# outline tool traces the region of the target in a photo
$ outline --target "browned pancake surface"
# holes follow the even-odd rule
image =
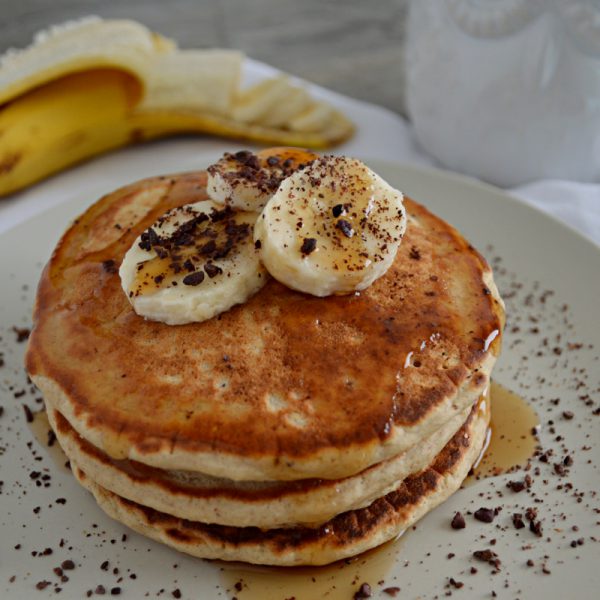
[[[483,360],[486,339],[501,327],[502,309],[482,281],[489,268],[481,256],[451,227],[408,198],[405,205],[411,219],[397,258],[387,274],[359,295],[318,298],[295,292],[273,280],[247,302],[207,322],[176,326],[147,321],[134,313],[121,288],[117,268],[133,240],[169,207],[206,199],[204,172],[142,181],[105,197],[78,219],[62,238],[40,281],[33,329],[27,353],[27,370],[55,381],[66,394],[77,419],[108,434],[105,450],[114,456],[125,456],[132,446],[142,455],[171,451],[175,446],[190,452],[209,451],[245,457],[266,457],[289,462],[312,456],[321,450],[368,446],[386,439],[394,425],[411,426],[420,422],[444,398],[451,397]],[[294,415],[300,415],[307,425],[300,428]],[[472,386],[482,386],[481,378],[475,375]]]
[[[214,556],[277,564],[321,564],[363,551],[395,536],[458,488],[481,448],[489,418],[489,412],[478,408],[473,410],[465,423],[428,467],[402,481],[395,490],[376,500],[367,507],[342,513],[318,527],[303,527],[268,529],[253,527],[237,527],[209,524],[177,518],[120,497],[94,484],[79,467],[75,466],[75,474],[80,482],[91,489],[102,507],[114,517],[127,523],[135,529],[191,554],[198,556]]]

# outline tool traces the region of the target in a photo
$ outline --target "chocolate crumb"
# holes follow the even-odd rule
[[[34,419],[33,414],[31,410],[27,405],[23,405],[23,409],[25,414],[25,416],[27,423],[32,423]]]
[[[12,329],[16,335],[16,341],[17,343],[21,343],[25,341],[29,338],[31,331],[29,328],[21,328],[14,326]]]
[[[111,587],[110,594],[113,595],[120,595],[121,593],[121,588],[119,587],[113,587],[112,589]]]
[[[460,581],[458,581],[451,577],[449,580],[449,584],[457,589],[459,589],[463,587],[464,585],[464,583]]]
[[[311,254],[316,248],[317,244],[317,240],[314,238],[304,238],[303,242],[300,249],[301,254],[305,256]]]
[[[339,218],[337,217],[341,216],[344,211],[344,207],[343,204],[336,204],[332,209],[332,213],[334,217],[335,218]]]
[[[351,224],[347,221],[343,219],[339,219],[336,224],[335,227],[341,231],[346,237],[350,238],[354,235],[354,231]]]
[[[204,279],[204,272],[198,271],[185,276],[183,280],[183,285],[195,286],[199,285]]]
[[[209,262],[204,265],[204,270],[209,277],[209,278],[213,278],[218,275],[223,273],[223,271],[219,266],[215,265]],[[184,282],[185,284],[185,279]]]
[[[200,254],[204,255],[208,255],[213,253],[216,251],[217,247],[215,240],[210,240],[210,241],[201,246],[199,249]]]
[[[255,241],[254,246],[257,250],[261,248],[262,246],[261,239],[260,241],[259,239]]]
[[[489,523],[493,522],[496,514],[493,509],[485,508],[482,507],[475,511],[474,515],[475,519],[476,519],[482,522]]]
[[[565,468],[564,464],[560,463],[556,463],[553,465],[554,469],[554,470],[557,475],[561,476],[565,475],[567,471]]]
[[[180,599],[182,596],[181,592],[178,588],[174,590],[173,590],[171,594],[174,597],[172,598]]]
[[[462,529],[466,527],[466,523],[464,518],[460,512],[456,512],[451,522],[451,527],[456,530]]]
[[[43,590],[50,585],[51,585],[51,582],[46,580],[44,580],[36,583],[36,589],[39,590]]]
[[[514,492],[518,493],[526,489],[530,488],[532,481],[531,476],[527,475],[524,480],[515,481],[511,481],[507,482],[506,486]]]
[[[398,587],[387,587],[382,590],[384,593],[392,597],[396,597],[399,592],[400,592],[400,588]]]
[[[536,521],[532,520],[531,522],[530,520],[529,528],[531,532],[535,534],[540,538],[543,534],[542,526],[540,521]]]
[[[62,569],[67,570],[71,570],[75,569],[75,563],[71,560],[70,559],[63,561],[61,564]]]
[[[95,592],[94,593],[98,595],[104,595],[106,592],[106,590],[104,586],[103,585],[99,585],[95,588]]]
[[[522,515],[521,513],[514,513],[512,516],[512,520],[513,524],[516,529],[521,529],[525,527],[525,524],[523,520]]]
[[[371,587],[368,583],[362,583],[359,589],[355,593],[353,597],[354,600],[363,600],[372,596],[372,592]]]
[[[574,416],[574,413],[571,411],[563,411],[562,415],[564,419],[568,420],[572,420]]]
[[[478,561],[486,562],[494,567],[499,570],[501,562],[497,554],[489,549],[474,551],[473,555]]]

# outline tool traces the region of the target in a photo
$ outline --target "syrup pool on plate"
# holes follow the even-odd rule
[[[313,600],[317,598],[325,598],[329,600],[347,600],[353,596],[363,583],[368,583],[375,594],[379,589],[400,586],[390,574],[396,560],[400,544],[397,539],[351,559],[338,561],[330,565],[319,567],[270,567],[237,563],[224,563],[216,562],[215,565],[221,565],[221,581],[228,598],[237,598],[241,600],[280,600],[292,597],[296,600]]]
[[[536,449],[538,442],[534,432],[539,425],[540,421],[538,416],[534,409],[522,398],[496,382],[492,382],[490,391],[491,413],[491,418],[486,445],[481,457],[475,464],[472,477],[476,480],[515,470],[526,465],[527,461],[532,457]]]

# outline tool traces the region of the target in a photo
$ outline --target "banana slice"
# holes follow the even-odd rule
[[[289,124],[290,130],[301,132],[310,132],[322,130],[333,117],[334,113],[334,109],[324,102],[315,102],[306,110],[290,120]]]
[[[281,102],[270,110],[268,114],[261,120],[261,125],[267,127],[285,127],[293,117],[302,113],[310,105],[312,101],[308,92],[304,89],[300,87],[291,87],[287,96],[285,102]]]
[[[285,102],[291,86],[286,76],[279,76],[272,79],[267,79],[255,85],[240,93],[233,106],[231,114],[234,120],[243,123],[257,123],[268,114],[271,109],[281,102]]]
[[[358,160],[344,157],[326,156],[297,171],[283,181],[264,209],[255,226],[254,235],[262,261],[271,275],[288,287],[317,296],[351,293],[365,288],[386,272],[391,265],[400,245],[407,223],[402,193],[392,187]]]
[[[210,201],[203,201],[170,210],[138,238],[126,254],[119,270],[122,286],[137,314],[149,319],[175,325],[209,319],[254,295],[267,281],[268,275],[261,263],[253,239],[253,229],[257,214],[245,212],[233,212],[230,208],[219,206]]]
[[[295,171],[307,165],[319,157],[315,153],[297,148],[285,147],[267,148],[255,154],[249,151],[239,151],[234,154],[226,153],[222,159],[207,169],[208,173],[207,191],[210,198],[217,203],[224,204],[238,210],[260,212],[278,188],[281,182]]]

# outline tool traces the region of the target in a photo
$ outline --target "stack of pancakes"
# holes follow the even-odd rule
[[[62,237],[40,281],[26,368],[44,396],[51,424],[79,479],[108,514],[145,535],[196,556],[277,565],[323,564],[362,552],[395,537],[458,488],[481,451],[489,422],[489,403],[484,399],[500,344],[504,310],[487,263],[454,228],[407,198],[408,229],[393,266],[362,294],[318,298],[298,293],[272,280],[250,300],[209,321],[176,326],[145,320],[134,313],[119,283],[118,265],[136,237],[169,208],[205,199],[205,172],[144,180],[105,196],[76,221]]]

